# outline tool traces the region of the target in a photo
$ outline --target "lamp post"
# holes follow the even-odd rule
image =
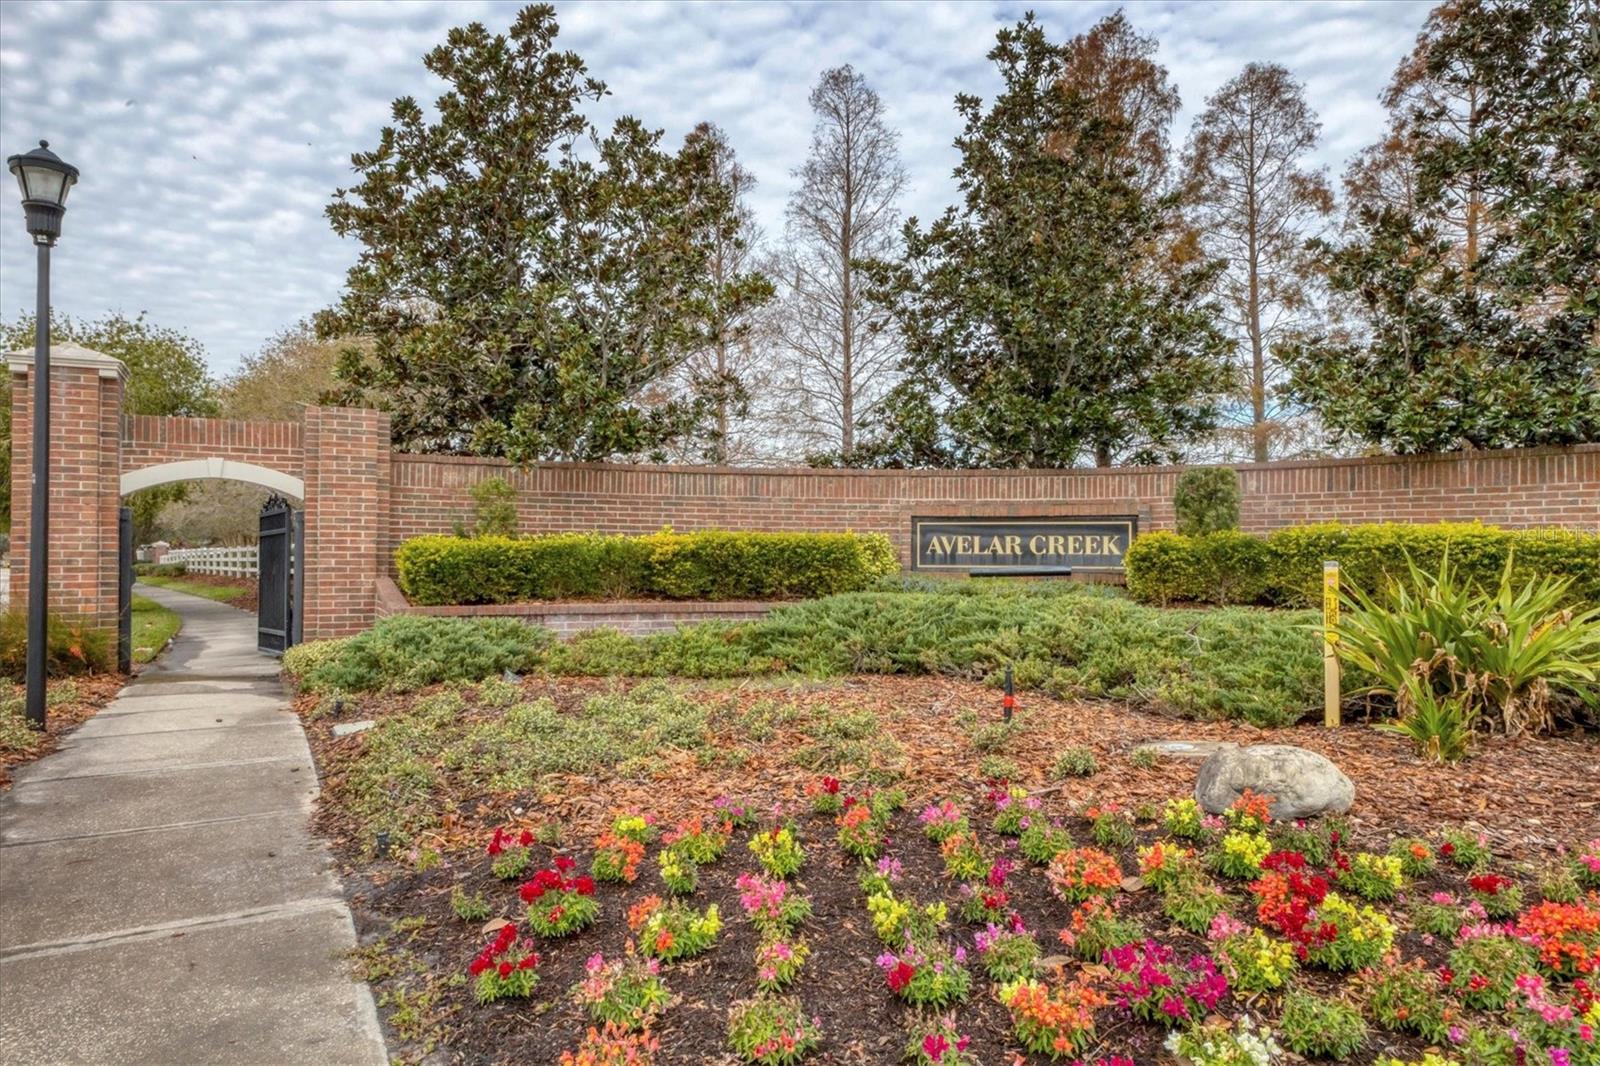
[[[29,562],[25,714],[29,726],[42,731],[46,723],[46,699],[48,568],[48,482],[50,401],[49,296],[50,250],[60,235],[66,197],[80,172],[51,152],[43,139],[37,149],[7,158],[7,165],[20,184],[27,229],[37,248],[37,269],[35,360],[31,385],[33,431],[28,550]]]

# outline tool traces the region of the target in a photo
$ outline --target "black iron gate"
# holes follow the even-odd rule
[[[132,510],[128,507],[119,507],[118,627],[117,659],[119,671],[125,674],[131,672],[132,658],[132,589],[134,578],[134,527]]]
[[[272,494],[263,505],[260,516],[258,570],[259,589],[258,606],[258,650],[278,655],[298,641],[300,627],[298,603],[303,580],[298,562],[303,550],[303,527],[300,516],[284,498]]]

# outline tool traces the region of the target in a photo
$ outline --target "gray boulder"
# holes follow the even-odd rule
[[[1225,745],[1210,755],[1200,766],[1195,788],[1195,799],[1204,810],[1217,815],[1225,810],[1247,789],[1257,794],[1273,797],[1270,813],[1275,820],[1286,820],[1347,811],[1356,794],[1352,781],[1324,756],[1296,746],[1268,744],[1245,747]]]

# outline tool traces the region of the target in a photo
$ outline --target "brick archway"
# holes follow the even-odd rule
[[[343,636],[371,622],[374,580],[385,571],[384,546],[389,508],[390,439],[387,415],[369,410],[309,406],[300,421],[252,421],[124,415],[121,408],[128,371],[120,361],[97,352],[63,344],[52,349],[51,550],[50,609],[114,626],[117,597],[117,510],[123,493],[167,482],[219,478],[254,483],[303,501],[306,525],[305,637]],[[32,351],[7,354],[12,390],[13,597],[20,603],[27,597],[28,518],[31,488]]]

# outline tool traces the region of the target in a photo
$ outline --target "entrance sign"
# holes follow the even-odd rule
[[[1043,518],[977,517],[928,517],[912,517],[913,570],[958,571],[973,574],[1066,574],[1076,572],[1121,573],[1123,557],[1138,529],[1135,516]]]

